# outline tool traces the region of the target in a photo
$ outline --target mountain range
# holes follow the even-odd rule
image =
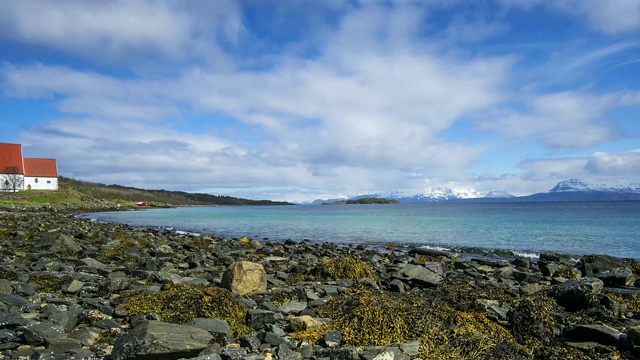
[[[577,179],[569,179],[560,182],[547,192],[523,196],[515,196],[503,191],[477,191],[471,188],[457,189],[438,187],[432,188],[416,193],[410,193],[394,192],[374,194],[366,194],[349,197],[344,197],[333,199],[315,200],[310,204],[319,204],[338,201],[353,200],[368,197],[376,197],[397,200],[403,203],[459,202],[467,201],[484,202],[536,201],[609,201],[640,200],[640,183],[636,183],[622,186],[610,186],[602,184],[590,184]]]

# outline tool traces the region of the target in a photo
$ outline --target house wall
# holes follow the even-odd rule
[[[5,176],[14,176],[14,174],[1,174],[0,172],[0,191],[13,191],[13,189],[10,185],[6,185],[7,177]],[[23,186],[18,187],[16,190],[19,191],[24,189],[24,176],[20,174],[18,174],[21,179],[22,177],[23,181]]]
[[[25,176],[24,181],[24,189],[27,190],[29,189],[34,190],[58,190],[58,178],[48,177],[33,177]]]

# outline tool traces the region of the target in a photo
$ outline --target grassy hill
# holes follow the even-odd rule
[[[87,208],[98,209],[125,208],[136,207],[137,202],[144,202],[150,206],[158,207],[209,205],[207,206],[222,205],[285,205],[290,203],[265,200],[253,200],[207,194],[191,193],[179,191],[155,190],[148,190],[116,185],[106,185],[97,183],[82,181],[64,177],[59,177],[59,191],[39,191],[35,190],[12,193],[0,193],[0,207],[6,208],[36,206],[49,206],[67,208]]]

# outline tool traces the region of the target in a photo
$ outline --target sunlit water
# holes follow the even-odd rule
[[[401,246],[421,246],[449,249],[468,253],[504,256],[522,255],[535,257],[539,253],[547,252],[570,255],[601,254],[640,259],[640,202],[559,202],[555,203],[454,203],[382,205],[290,206],[189,207],[172,209],[153,209],[138,211],[93,213],[83,216],[109,222],[123,223],[139,227],[159,227],[203,234],[213,234],[231,238],[245,236],[258,239],[268,238],[274,242],[289,239],[300,241],[305,239],[321,243],[382,245],[392,241]]]

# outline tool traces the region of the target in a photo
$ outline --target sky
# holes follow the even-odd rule
[[[171,1],[171,0],[0,1],[0,142],[23,144],[24,157],[56,158],[61,176],[107,184],[229,195],[254,199],[299,201],[393,191],[416,192],[434,187],[473,188],[479,191],[502,190],[518,196],[547,191],[560,181],[571,178],[614,185],[640,182],[640,0],[426,0],[422,1],[326,0]]]

